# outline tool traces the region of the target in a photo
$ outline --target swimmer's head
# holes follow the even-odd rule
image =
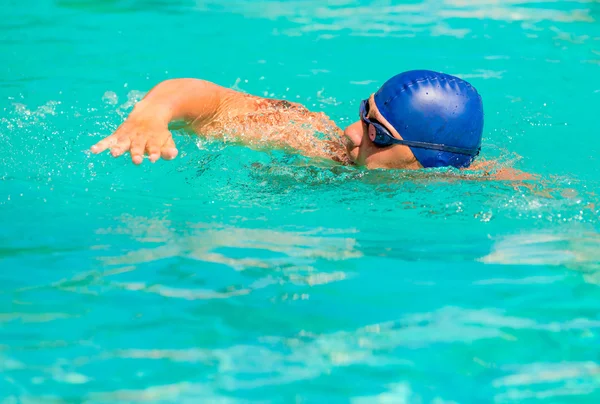
[[[375,93],[361,103],[359,111],[360,120],[344,130],[348,153],[354,163],[372,168],[401,168],[405,169],[452,166],[459,168],[468,167],[480,151],[484,117],[482,101],[475,88],[465,81],[453,76],[435,72],[419,70],[402,73],[391,78]]]

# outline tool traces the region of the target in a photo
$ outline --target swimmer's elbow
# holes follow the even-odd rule
[[[226,100],[232,97],[236,92],[230,89],[221,86],[207,80],[190,78],[181,78],[177,79],[169,79],[160,84],[167,88],[167,92],[175,95],[187,104],[192,104],[198,106],[212,107],[217,108]]]
[[[225,88],[206,80],[190,78],[176,78],[166,80],[158,84],[149,92],[141,103],[138,108],[144,108],[145,105],[157,106],[170,111],[172,120],[182,119],[188,121],[192,121],[197,119],[204,120],[210,119],[219,108],[219,106],[227,91]]]
[[[199,128],[220,116],[228,117],[242,114],[254,109],[254,105],[247,102],[247,97],[241,93],[232,89],[226,88],[206,80],[191,78],[176,78],[163,81],[154,87],[148,94],[142,104],[160,105],[164,109],[169,111],[172,120],[184,120]]]
[[[219,86],[209,81],[201,79],[189,78],[174,78],[172,79],[168,79],[158,84],[152,91],[157,90],[163,90],[169,92],[175,92],[179,94],[187,92],[196,92],[201,91],[205,93],[209,90],[216,90]]]

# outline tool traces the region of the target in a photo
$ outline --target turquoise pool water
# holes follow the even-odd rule
[[[600,185],[598,105],[600,100],[600,4],[592,1],[351,1],[292,1],[40,0],[33,2],[3,0],[0,9],[0,403],[228,402],[363,403],[599,402],[600,396]],[[298,101],[328,114],[342,126],[356,118],[359,101],[395,73],[415,68],[437,69],[469,79],[481,92],[487,113],[482,157],[540,177],[523,185],[504,181],[459,180],[454,174],[365,171],[342,167],[328,169],[280,152],[267,153],[179,135],[179,159],[134,167],[129,160],[89,155],[88,148],[122,122],[135,101],[159,81],[174,77],[199,77],[248,92]]]

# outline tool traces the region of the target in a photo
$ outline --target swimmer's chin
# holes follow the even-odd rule
[[[359,148],[357,147],[352,148],[347,146],[346,151],[343,163],[347,165],[359,165],[357,159],[358,161]]]
[[[350,136],[345,132],[342,138],[344,150],[345,164],[350,165],[356,165],[358,166],[363,165],[359,161],[360,148],[353,142]]]
[[[348,166],[356,165],[356,164],[349,154],[345,153],[341,153],[338,155],[336,155],[329,158],[337,163]]]
[[[345,164],[352,165],[358,165],[359,147],[355,146],[347,137],[345,138],[344,147],[345,151],[344,155],[345,161],[346,159]]]

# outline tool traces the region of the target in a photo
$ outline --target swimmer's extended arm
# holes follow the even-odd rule
[[[111,135],[92,146],[91,151],[96,154],[110,149],[112,155],[116,157],[130,151],[132,161],[136,164],[142,164],[144,153],[147,153],[151,162],[155,162],[161,157],[167,160],[175,158],[178,152],[168,127],[169,123],[173,121],[182,120],[199,127],[223,115],[232,116],[242,114],[251,111],[252,107],[248,101],[248,96],[203,80],[193,79],[174,79],[162,82],[153,88],[135,107],[125,122]]]

